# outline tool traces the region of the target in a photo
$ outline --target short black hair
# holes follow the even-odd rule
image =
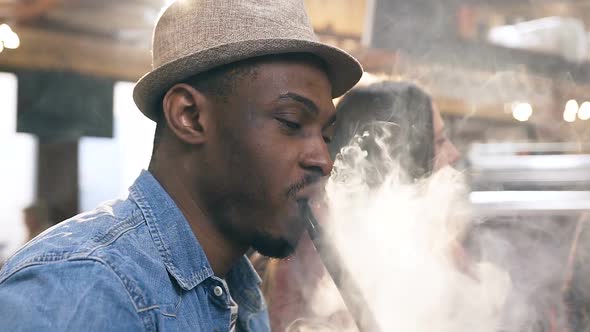
[[[187,84],[207,95],[212,97],[221,102],[226,102],[228,96],[235,92],[235,88],[240,81],[246,78],[254,78],[257,74],[258,64],[265,61],[280,60],[303,61],[314,62],[323,70],[328,74],[327,67],[322,59],[310,53],[287,53],[283,54],[274,54],[261,56],[247,59],[219,66],[202,73],[192,76],[181,82]],[[159,144],[166,122],[162,106],[164,96],[163,94],[159,100],[160,105],[159,110],[156,115],[156,128],[154,138],[154,151]]]
[[[336,108],[338,117],[335,129],[335,134],[329,147],[333,159],[342,148],[350,144],[355,135],[362,135],[364,131],[379,130],[386,124],[395,131],[395,136],[388,140],[389,155],[398,159],[405,172],[413,179],[418,179],[429,175],[433,171],[434,151],[434,142],[432,104],[430,96],[423,90],[414,84],[406,82],[384,81],[367,86],[354,88],[341,99]]]

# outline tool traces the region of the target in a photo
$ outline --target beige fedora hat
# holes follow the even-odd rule
[[[136,84],[133,94],[135,103],[148,118],[155,120],[160,101],[167,90],[175,84],[195,75],[219,66],[258,56],[289,53],[311,53],[322,59],[326,63],[329,78],[332,84],[333,97],[338,97],[354,86],[362,75],[362,68],[358,61],[344,51],[319,42],[308,19],[302,0],[177,0],[162,13],[154,29],[152,51],[152,71],[143,76]]]

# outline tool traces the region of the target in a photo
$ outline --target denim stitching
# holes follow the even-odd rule
[[[91,239],[91,241],[99,243],[105,241],[103,240],[108,239],[113,236],[110,234],[116,234],[120,231],[126,228],[130,224],[132,224],[138,221],[138,219],[141,220],[141,214],[137,214],[137,211],[133,211],[129,217],[124,219],[113,218],[111,215],[107,217],[114,219],[119,222],[113,227],[109,229],[106,233],[94,235]]]
[[[7,270],[7,272],[4,276],[0,278],[0,284],[2,283],[15,274],[19,272],[28,267],[39,265],[43,265],[43,263],[56,263],[68,261],[68,259],[63,257],[58,260],[45,261],[37,260],[36,261],[36,256],[35,259],[26,261],[21,264],[20,264],[15,267],[9,272]]]
[[[109,264],[105,261],[99,257],[93,256],[87,258],[89,260],[93,260],[102,263],[106,267],[112,271],[113,273],[119,280],[130,298],[135,310],[138,315],[144,313],[145,310],[140,309],[136,300],[137,299],[142,302],[144,302],[143,298],[141,294],[137,293],[129,288],[131,281],[123,275],[113,266]],[[144,317],[141,319],[146,329],[149,330],[154,324],[151,317]]]
[[[126,284],[118,273],[116,273],[112,266],[111,266],[101,259],[97,257],[92,257],[69,259],[65,257],[61,257],[60,259],[52,260],[39,260],[45,258],[49,258],[49,256],[57,256],[59,255],[48,254],[46,255],[34,257],[32,261],[27,262],[17,266],[13,270],[0,280],[0,284],[2,283],[15,274],[25,269],[25,268],[40,265],[44,265],[43,263],[55,264],[65,262],[73,261],[88,262],[94,262],[99,263],[109,269],[120,281],[127,294],[131,300],[134,309],[138,314],[142,312],[138,308],[134,298],[131,294]],[[146,328],[146,329],[150,330],[150,326],[146,325],[145,319],[140,317],[140,319]]]
[[[140,216],[134,216],[129,219],[120,225],[116,226],[114,229],[110,229],[101,239],[109,239],[107,243],[102,243],[90,249],[90,251],[85,255],[89,256],[95,251],[102,248],[106,247],[110,245],[120,238],[121,236],[130,231],[137,228],[142,225],[143,221]],[[121,228],[122,230],[118,232]]]
[[[131,193],[135,198],[136,203],[140,208],[143,213],[149,215],[144,215],[148,229],[152,233],[153,241],[155,242],[159,252],[163,254],[161,255],[166,266],[169,269],[173,272],[183,286],[187,288],[187,283],[176,268],[170,258],[170,254],[167,249],[165,243],[161,240],[161,236],[157,228],[152,225],[146,220],[149,218],[154,222],[156,218],[155,217],[151,208],[147,203],[143,204],[146,200],[141,191],[134,188],[132,188]]]

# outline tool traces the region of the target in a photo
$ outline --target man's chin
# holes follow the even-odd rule
[[[252,247],[261,254],[268,257],[281,259],[291,256],[294,252],[297,246],[298,240],[289,240],[285,238],[281,237],[276,238],[271,236],[267,234],[262,234],[257,236],[252,243]]]

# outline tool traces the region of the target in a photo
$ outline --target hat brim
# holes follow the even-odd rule
[[[156,121],[160,101],[167,90],[175,84],[195,75],[219,66],[255,57],[274,54],[297,53],[309,53],[317,56],[322,59],[327,67],[328,77],[332,85],[332,94],[334,98],[339,97],[353,87],[360,79],[363,72],[362,67],[357,60],[341,49],[317,42],[305,40],[289,39],[260,39],[243,41],[222,45],[184,56],[161,66],[143,76],[137,83],[133,92],[134,101],[140,110],[149,118]]]

